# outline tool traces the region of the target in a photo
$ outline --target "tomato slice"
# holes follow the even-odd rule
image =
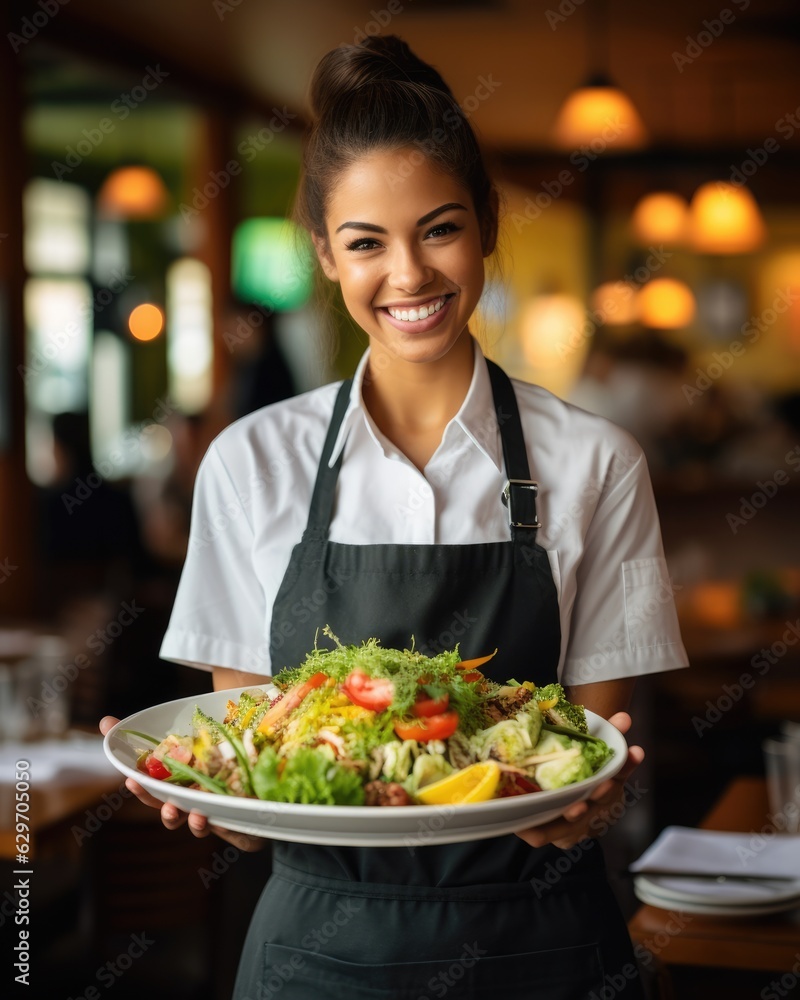
[[[474,670],[476,671],[469,671],[461,675],[462,679],[463,680],[468,683],[473,683],[481,681],[484,679],[484,675],[480,671]]]
[[[382,712],[390,706],[394,698],[394,686],[391,680],[384,678],[372,678],[360,670],[353,670],[342,684],[342,692],[357,706],[377,712]]]
[[[145,761],[145,767],[148,775],[153,778],[161,779],[169,778],[171,773],[160,760],[151,754]]]
[[[457,730],[459,719],[458,713],[454,711],[447,712],[422,719],[418,722],[398,720],[394,725],[394,731],[401,740],[415,740],[419,742],[426,742],[432,740],[444,740],[451,736]]]
[[[483,657],[475,658],[457,663],[455,668],[463,670],[472,670],[479,667],[493,658],[497,652],[496,648],[493,653]]]
[[[502,783],[502,787],[498,797],[507,797],[521,795],[541,791],[540,786],[522,775],[516,774],[508,774]]]
[[[426,718],[440,714],[447,710],[449,703],[449,695],[446,691],[439,698],[434,698],[427,695],[423,692],[420,692],[414,705],[410,711],[415,717]]]
[[[287,692],[266,712],[259,725],[259,731],[266,732],[274,728],[278,721],[298,707],[304,699],[311,691],[325,683],[329,679],[325,673],[318,672],[306,681],[298,683]]]

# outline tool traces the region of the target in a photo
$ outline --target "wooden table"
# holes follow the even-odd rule
[[[119,799],[131,797],[124,785],[124,776],[119,774],[100,777],[89,775],[82,781],[63,785],[53,781],[37,787],[34,779],[30,791],[30,811],[27,818],[31,860],[37,856],[44,839],[67,823],[80,826],[87,821],[86,812],[93,814],[104,806],[113,812]],[[0,859],[13,859],[16,855],[15,809],[14,784],[0,783]]]
[[[634,943],[649,950],[661,966],[684,965],[784,972],[796,969],[800,955],[800,908],[769,916],[742,918],[718,918],[681,912],[677,905],[670,911],[644,904],[630,920],[629,929]],[[768,807],[765,783],[762,778],[745,777],[734,780],[701,824],[701,829],[758,833],[763,829],[768,830]]]

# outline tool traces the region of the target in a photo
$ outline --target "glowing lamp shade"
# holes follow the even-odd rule
[[[537,296],[524,304],[520,311],[519,324],[523,354],[530,365],[537,369],[553,369],[562,365],[586,341],[583,335],[586,324],[586,312],[580,300],[572,296],[563,294],[547,294]]]
[[[554,137],[557,144],[564,149],[575,149],[587,145],[596,153],[602,152],[606,146],[613,149],[629,149],[642,147],[647,141],[646,131],[639,115],[631,101],[623,91],[611,85],[590,84],[579,88],[569,95],[560,110],[556,121]]]
[[[641,324],[652,329],[678,329],[688,326],[693,320],[696,310],[696,300],[690,288],[683,282],[670,278],[660,278],[651,281],[644,285],[639,294],[639,311]]]
[[[619,280],[604,283],[597,287],[592,294],[590,302],[592,310],[600,322],[606,325],[625,325],[635,323],[639,318],[639,291],[637,287],[628,282]]]
[[[164,326],[164,315],[158,307],[149,303],[143,303],[133,309],[128,319],[129,330],[134,338],[140,341],[150,341],[159,335]]]
[[[766,228],[758,206],[749,190],[725,181],[712,181],[701,186],[694,194],[690,207],[690,235],[693,248],[699,252],[718,254],[729,254],[744,253],[754,250],[762,244],[766,235]]]
[[[688,205],[684,198],[674,192],[654,192],[643,197],[635,206],[632,217],[632,228],[635,240],[641,245],[646,246],[652,243],[674,245],[684,242],[688,232]]]
[[[253,218],[240,223],[233,234],[232,257],[232,288],[237,297],[281,312],[286,312],[298,309],[306,303],[312,291],[312,268],[310,252],[302,249],[303,243],[299,240],[297,229],[290,220],[279,218]]]
[[[103,214],[118,218],[141,219],[156,218],[162,215],[167,207],[169,200],[167,189],[158,173],[149,167],[141,166],[131,166],[117,169],[107,177],[98,194],[98,206]]]

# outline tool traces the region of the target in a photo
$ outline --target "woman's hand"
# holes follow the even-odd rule
[[[207,817],[194,810],[187,813],[168,803],[164,803],[152,796],[140,784],[128,777],[124,785],[145,805],[152,808],[160,809],[162,823],[167,829],[174,830],[187,823],[189,829],[195,837],[204,837],[213,833],[245,852],[257,852],[266,846],[265,839],[248,835],[209,824]],[[99,723],[100,732],[104,735],[120,720],[107,715]]]
[[[619,810],[612,808],[622,801],[625,792],[624,785],[628,778],[644,759],[644,750],[639,746],[629,746],[627,760],[619,772],[612,778],[598,786],[590,795],[588,799],[569,806],[559,818],[543,825],[520,831],[516,834],[533,847],[542,847],[549,843],[565,850],[584,839],[599,835],[616,822],[620,815]],[[607,720],[623,734],[631,727],[631,717],[625,712],[618,712]]]

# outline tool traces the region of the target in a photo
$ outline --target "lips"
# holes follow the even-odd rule
[[[438,311],[445,303],[447,297],[443,295],[438,297],[430,299],[416,306],[404,307],[386,307],[390,314],[397,319],[414,322],[425,319],[431,314]]]
[[[455,293],[448,294],[432,298],[418,305],[405,308],[401,307],[379,307],[379,311],[383,313],[389,323],[396,328],[405,332],[424,332],[438,325],[449,311],[450,305]]]

